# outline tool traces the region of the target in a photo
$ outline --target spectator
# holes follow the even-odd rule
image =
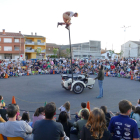
[[[64,134],[64,132],[63,127],[61,123],[56,122],[53,120],[55,112],[56,112],[56,107],[54,103],[47,103],[47,105],[45,107],[45,119],[37,121],[34,126],[33,131],[34,136],[34,140],[63,140]]]
[[[112,140],[112,138],[110,132],[107,130],[105,117],[104,113],[101,109],[97,108],[94,108],[93,111],[90,112],[89,118],[86,124],[83,128],[81,134],[81,140],[97,140],[95,139],[102,140]]]
[[[109,125],[109,124],[111,117],[110,113],[107,112],[107,107],[105,106],[101,106],[100,109],[102,109],[105,115],[106,122],[107,128]]]
[[[59,108],[57,109],[61,111],[61,112],[64,111],[67,113],[69,119],[71,120],[70,113],[70,102],[68,100],[66,103]]]
[[[83,102],[81,103],[81,107],[82,109],[78,112],[76,112],[76,119],[80,118],[79,119],[81,118],[82,120],[81,115],[82,110],[87,110],[89,113],[89,110],[85,107],[87,106],[85,102]]]
[[[5,107],[5,103],[3,99],[3,97],[4,96],[0,95],[0,108],[4,108]]]
[[[64,131],[66,134],[66,136],[70,138],[70,133],[71,127],[74,125],[67,120],[68,118],[67,113],[63,111],[59,114],[58,121],[59,122],[63,125]]]
[[[24,121],[16,121],[16,116],[18,109],[16,105],[12,104],[11,104],[9,105],[8,106],[7,111],[9,119],[8,121],[4,123],[0,123],[0,134],[1,134],[7,137],[21,137],[26,140],[33,140],[33,137],[31,133],[32,133],[32,128]]]
[[[130,115],[130,117],[131,119],[136,109],[136,107],[134,106],[132,106],[132,111]]]
[[[138,99],[136,107],[140,106],[140,99]]]
[[[129,117],[130,113],[131,114],[132,105],[131,102],[126,100],[123,100],[119,102],[119,109],[121,114],[117,116],[111,118],[111,120],[108,128],[109,130],[113,135],[113,140],[119,140],[123,139],[128,140],[138,140],[139,136],[138,127],[136,122],[130,118]]]
[[[132,119],[136,120],[139,130],[140,130],[140,107],[136,107],[136,109],[132,116]]]
[[[78,138],[81,139],[80,135],[81,137],[81,132],[84,125],[86,124],[89,117],[89,111],[85,109],[84,108],[81,112],[81,116],[82,120],[78,120],[78,121],[74,123],[74,126],[77,128],[78,132]]]
[[[38,119],[39,120],[45,119],[45,108],[43,107],[39,107],[35,112],[35,114],[33,116],[33,122],[32,126],[33,128],[35,123]]]
[[[23,112],[21,120],[22,120],[28,123],[30,122],[29,114],[30,113],[26,111],[24,112]]]
[[[7,114],[7,110],[5,109],[0,109],[0,114],[2,118],[6,121],[8,120],[6,116]]]
[[[16,120],[20,121],[22,117],[20,115],[20,110],[18,105],[16,103],[15,106],[17,106],[18,110],[16,116]]]

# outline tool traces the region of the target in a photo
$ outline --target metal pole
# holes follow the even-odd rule
[[[70,26],[69,29],[69,39],[70,49],[70,53],[71,63],[71,67],[72,79],[72,84],[73,82],[73,72],[72,59],[72,54],[71,43],[70,30]]]

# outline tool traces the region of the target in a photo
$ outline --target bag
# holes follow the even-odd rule
[[[64,139],[62,140],[69,140],[69,136],[68,138],[65,133],[64,131]]]

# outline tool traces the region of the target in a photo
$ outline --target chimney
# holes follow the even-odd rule
[[[3,34],[5,34],[5,29],[3,29]]]
[[[19,34],[21,34],[21,31],[19,31]]]
[[[37,36],[37,33],[35,33],[35,36]]]
[[[33,35],[33,32],[31,32],[31,35]]]

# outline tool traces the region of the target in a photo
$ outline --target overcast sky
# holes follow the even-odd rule
[[[90,40],[97,40],[101,41],[101,46],[104,50],[105,46],[108,49],[115,49],[115,52],[120,52],[121,44],[129,40],[140,41],[140,0],[68,0],[70,1],[64,0],[0,0],[0,14],[1,12],[0,21],[0,30],[4,29],[8,32],[16,32],[20,31],[24,34],[31,34],[32,31],[35,35],[35,31],[39,35],[45,36],[47,38],[46,42],[61,44],[69,44],[69,39],[68,32],[65,28],[61,26],[57,29],[57,22],[63,22],[62,15],[64,12],[69,11],[78,12],[79,16],[78,18],[72,17],[71,34],[71,43],[79,43],[86,42]],[[126,30],[126,37],[124,37],[124,29],[120,27],[125,26],[132,26]]]

